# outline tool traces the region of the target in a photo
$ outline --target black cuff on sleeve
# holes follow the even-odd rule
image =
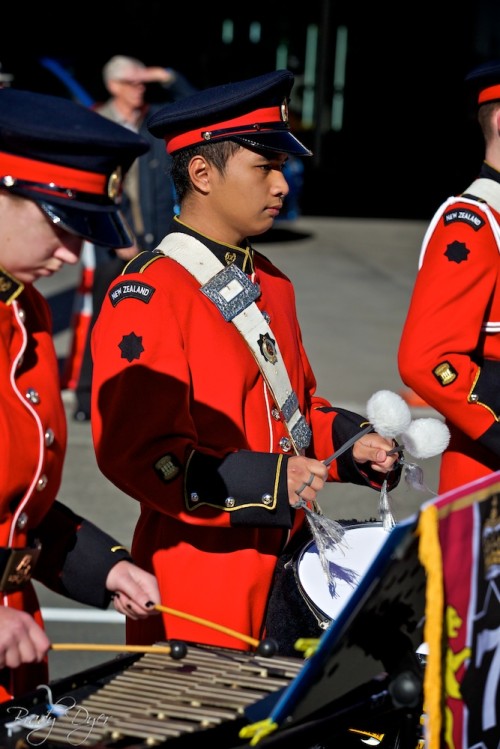
[[[110,601],[110,594],[105,585],[108,573],[115,564],[124,559],[132,561],[130,553],[113,538],[59,502],[55,502],[51,509],[34,533],[41,543],[42,547],[34,577],[53,591],[79,602],[100,608],[106,608]]]
[[[484,405],[493,412],[496,418],[499,418],[500,410],[500,362],[496,361],[486,360],[481,364],[478,376],[470,394],[470,399]]]
[[[500,422],[494,422],[485,433],[478,438],[478,442],[489,450],[497,456],[500,456]]]
[[[106,589],[106,579],[113,566],[123,560],[132,561],[129,551],[110,536],[102,531],[91,522],[83,520],[78,532],[75,545],[67,556],[62,570],[61,581],[69,596],[73,599],[82,603],[100,608],[107,608],[111,599],[111,592]]]
[[[389,489],[394,489],[399,483],[402,471],[402,467],[399,463],[390,474],[382,474],[372,469],[368,463],[361,465],[354,460],[351,447],[337,459],[337,465],[339,477],[342,482],[351,483],[357,485],[368,486],[374,489],[380,489],[385,478],[387,478]],[[368,425],[369,422],[367,418],[356,413],[342,408],[334,407],[337,415],[333,422],[333,442],[335,450],[339,449],[342,445]]]
[[[356,413],[345,409],[335,407],[337,415],[333,422],[333,433],[332,437],[335,450],[339,449],[342,445],[368,425],[369,422],[367,418]],[[352,447],[337,459],[337,464],[339,477],[342,482],[347,482],[361,485],[366,484],[366,479],[360,472],[352,456]]]
[[[223,460],[195,452],[191,458],[186,473],[185,495],[187,508],[192,511],[207,505],[230,513],[232,526],[276,527],[291,528],[293,523],[293,510],[288,503],[287,472],[287,456],[282,455],[241,450],[227,455]]]

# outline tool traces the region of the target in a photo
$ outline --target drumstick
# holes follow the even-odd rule
[[[339,457],[348,449],[359,439],[368,433],[373,430],[373,425],[370,423],[360,431],[348,440],[336,451],[330,456],[323,461],[324,465],[329,466],[333,461]]]
[[[72,650],[86,651],[128,652],[153,653],[171,654],[173,649],[170,645],[162,646],[150,646],[134,645],[112,644],[78,643],[53,643],[50,650],[59,651],[74,651]]]
[[[158,611],[170,614],[208,627],[219,631],[234,637],[255,647],[259,647],[260,643],[257,639],[251,637],[235,631],[224,626],[198,617],[187,613],[183,612],[158,604],[153,607]]]
[[[396,445],[391,449],[387,451],[386,452],[387,456],[394,455],[392,454],[400,453],[404,452],[404,445]]]
[[[345,443],[332,455],[322,462],[327,466],[341,455],[359,439],[369,432],[374,431],[384,437],[395,438],[397,434],[404,433],[409,427],[412,420],[410,410],[402,397],[395,393],[384,389],[373,394],[369,400],[366,407],[369,423],[365,427]]]
[[[177,641],[171,645],[161,646],[151,646],[112,644],[78,643],[53,643],[50,648],[55,651],[68,651],[72,650],[89,651],[130,652],[171,654],[175,658],[183,657],[186,652],[186,646],[182,643]],[[253,646],[258,650],[259,654],[269,657],[276,653],[276,644],[270,640],[261,641],[205,619],[158,604],[153,607],[158,611],[166,613],[189,620],[222,632]]]

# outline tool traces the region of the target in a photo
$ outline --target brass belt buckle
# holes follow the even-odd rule
[[[41,550],[41,545],[34,547],[4,549],[0,549],[0,560],[6,562],[0,579],[0,591],[7,594],[21,589],[30,579]]]

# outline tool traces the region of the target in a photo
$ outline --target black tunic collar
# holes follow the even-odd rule
[[[24,285],[0,266],[0,301],[8,305],[23,291]]]
[[[485,178],[493,180],[500,184],[500,172],[486,162],[483,162],[478,176],[480,178]]]

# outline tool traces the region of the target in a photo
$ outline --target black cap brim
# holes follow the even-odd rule
[[[97,206],[90,211],[87,203],[84,208],[79,208],[73,204],[69,206],[58,203],[38,200],[36,201],[42,210],[51,221],[65,230],[95,244],[102,245],[114,249],[131,246],[134,242],[134,237],[124,217],[116,207]]]
[[[289,131],[274,131],[255,134],[233,136],[232,139],[248,148],[255,148],[261,150],[269,150],[275,152],[287,153],[299,156],[311,156],[312,152],[305,146]]]

